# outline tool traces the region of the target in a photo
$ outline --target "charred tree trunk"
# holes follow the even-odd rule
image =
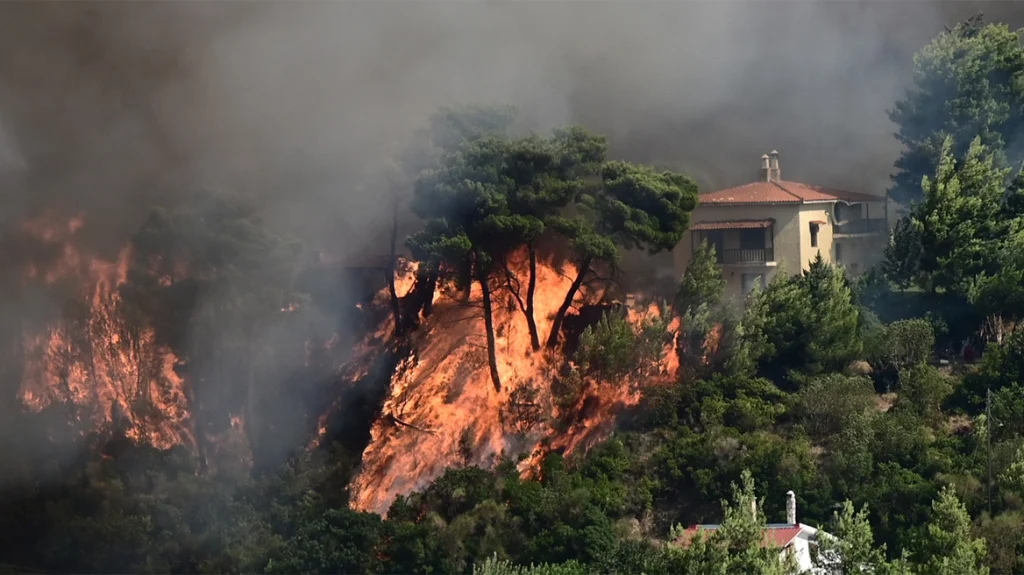
[[[438,279],[438,272],[434,271],[428,272],[425,286],[424,301],[422,308],[423,317],[429,317],[432,312],[432,306]]]
[[[547,348],[552,349],[558,345],[559,334],[566,314],[571,306],[575,296],[582,284],[585,276],[588,273],[591,262],[591,258],[585,258],[580,264],[577,275],[570,287],[561,306],[559,308],[554,318],[552,326],[547,342]]]
[[[528,248],[529,254],[529,273],[525,315],[527,320],[531,341],[531,346],[534,351],[539,351],[541,347],[538,330],[535,318],[535,312],[534,301],[536,288],[537,274],[537,255],[534,245],[531,243]]]
[[[402,320],[401,308],[395,284],[395,275],[397,244],[398,224],[398,204],[397,197],[393,204],[392,223],[392,227],[390,241],[390,253],[387,267],[385,271],[390,298],[394,322],[394,332],[396,337],[400,337],[404,331],[404,324]]]
[[[419,317],[421,312],[425,318],[430,316],[437,280],[437,272],[431,271],[425,271],[418,274],[413,286],[407,295],[398,299],[400,306],[400,313],[402,320],[402,334],[414,329],[418,326]]]
[[[491,294],[488,283],[489,279],[485,271],[478,271],[477,275],[477,279],[481,286],[482,294],[482,301],[486,335],[488,360],[491,378],[496,390],[496,391],[501,392],[501,382],[497,367],[495,334],[493,324]]]

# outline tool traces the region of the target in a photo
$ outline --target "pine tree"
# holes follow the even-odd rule
[[[947,486],[939,494],[939,498],[932,503],[932,517],[927,527],[925,536],[915,556],[919,563],[917,571],[920,575],[988,575],[989,569],[983,563],[986,556],[986,543],[984,539],[975,537],[971,520],[965,506],[959,501],[952,488]]]
[[[891,194],[896,201],[907,204],[920,197],[922,176],[934,174],[939,164],[939,152],[948,144],[950,153],[956,160],[964,157],[976,137],[981,143],[999,152],[997,166],[1018,164],[1024,155],[1024,148],[1015,139],[1024,121],[1024,52],[1018,34],[1004,25],[983,24],[980,17],[975,17],[939,35],[915,55],[913,85],[904,99],[896,103],[889,116],[898,127],[897,138],[906,147],[895,165],[897,169]],[[1011,146],[1003,157],[1004,146]]]
[[[867,572],[871,573],[896,575],[909,572],[904,558],[891,563],[885,559],[885,545],[876,545],[868,518],[866,505],[856,512],[852,502],[847,500],[840,511],[834,513],[829,532],[818,531],[818,553],[814,560],[815,566],[820,569],[822,575],[852,575]]]
[[[685,175],[671,172],[657,172],[651,168],[620,161],[604,163],[600,172],[600,184],[584,190],[575,205],[576,213],[553,222],[555,229],[568,239],[575,255],[577,274],[555,315],[547,341],[547,347],[554,348],[558,342],[563,320],[593,264],[601,261],[612,264],[617,261],[620,249],[646,249],[650,254],[672,249],[681,239],[689,223],[689,214],[697,205],[697,185]]]
[[[921,243],[920,271],[931,289],[966,293],[973,278],[981,274],[993,273],[999,268],[998,257],[1001,240],[1005,239],[1008,223],[1000,217],[1007,170],[997,167],[995,157],[975,138],[964,159],[958,162],[952,152],[952,141],[948,137],[942,147],[938,167],[933,178],[924,178],[922,185],[924,192],[923,201],[912,209],[912,221]]]
[[[916,282],[919,276],[922,254],[921,241],[916,228],[911,219],[906,217],[899,220],[893,230],[884,252],[884,258],[881,264],[882,271],[886,278],[898,287],[905,290]]]
[[[702,305],[712,308],[716,307],[722,300],[725,284],[720,267],[717,262],[714,246],[703,241],[694,252],[691,260],[687,267],[676,293],[675,309],[678,314],[684,315]]]

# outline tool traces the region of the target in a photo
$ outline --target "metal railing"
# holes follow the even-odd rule
[[[861,219],[848,221],[835,226],[835,234],[844,235],[885,233],[887,223],[885,219],[881,218],[874,218],[870,219]]]
[[[718,264],[724,264],[762,263],[774,261],[774,248],[755,248],[753,249],[725,249],[716,253]]]

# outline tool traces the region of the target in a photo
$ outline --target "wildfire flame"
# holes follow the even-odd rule
[[[73,243],[74,237],[84,224],[84,217],[78,216],[59,226],[46,217],[29,221],[22,226],[22,232],[40,242],[59,248],[60,257],[44,268],[36,262],[26,264],[22,277],[26,284],[33,281],[53,284],[64,279],[75,280],[75,290],[83,311],[79,314],[64,314],[42,330],[26,330],[23,339],[25,363],[19,395],[21,401],[32,410],[39,411],[53,404],[73,405],[79,417],[91,421],[94,429],[116,425],[132,440],[162,448],[192,442],[187,399],[182,378],[174,371],[180,360],[167,347],[157,344],[154,331],[151,327],[130,325],[123,318],[118,289],[125,281],[131,256],[130,247],[123,248],[115,262],[87,257]]]

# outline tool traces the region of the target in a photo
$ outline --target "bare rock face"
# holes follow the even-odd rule
[[[872,374],[873,370],[867,361],[857,360],[850,363],[847,367],[848,372],[853,375],[867,375]]]

